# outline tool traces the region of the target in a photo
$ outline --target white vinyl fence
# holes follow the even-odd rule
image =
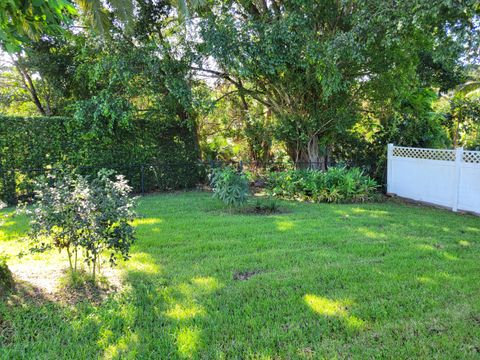
[[[387,192],[393,195],[438,205],[450,208],[454,211],[461,210],[480,214],[480,151],[465,151],[461,148],[454,150],[447,150],[399,147],[389,143],[388,147],[387,180]]]

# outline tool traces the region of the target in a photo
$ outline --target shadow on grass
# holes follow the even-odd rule
[[[129,271],[126,275],[127,288],[120,301],[114,303],[109,316],[102,321],[103,324],[98,342],[103,348],[103,358],[195,358],[199,351],[204,345],[202,332],[209,314],[202,303],[205,299],[210,296],[221,286],[214,277],[193,277],[188,281],[175,284],[165,278],[160,274],[155,274],[138,271]]]
[[[1,357],[7,359],[28,357],[47,358],[94,358],[100,349],[97,344],[98,333],[100,325],[95,316],[85,317],[80,320],[75,318],[75,313],[85,311],[91,314],[94,308],[88,303],[80,304],[78,309],[67,306],[53,299],[41,289],[24,282],[16,282],[14,290],[0,300],[0,339]],[[78,343],[82,343],[82,347],[78,347]]]

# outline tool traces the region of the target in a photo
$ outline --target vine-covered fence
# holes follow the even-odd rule
[[[459,210],[472,212],[480,214],[480,151],[467,151],[460,148],[453,150],[429,149],[400,147],[388,144],[387,193],[410,199],[438,205],[449,208],[455,211]]]

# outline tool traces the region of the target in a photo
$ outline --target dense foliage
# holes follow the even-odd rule
[[[480,8],[477,1],[452,2],[447,0],[361,1],[276,0],[269,2],[216,0],[209,2],[138,0],[84,0],[48,2],[28,0],[20,3],[10,2],[0,6],[0,42],[11,54],[0,58],[0,113],[12,115],[62,116],[68,118],[67,137],[46,132],[47,143],[57,141],[57,136],[76,145],[73,153],[63,149],[59,156],[80,167],[107,165],[125,173],[134,188],[140,187],[142,177],[138,168],[121,169],[119,163],[153,162],[158,165],[144,169],[144,186],[150,189],[166,189],[189,186],[197,181],[193,159],[247,160],[266,170],[272,162],[297,162],[299,166],[322,169],[338,163],[361,167],[381,183],[384,179],[386,146],[390,141],[398,145],[429,147],[479,147],[478,94],[470,95],[478,82]],[[30,175],[9,173],[2,187],[11,189],[14,182],[22,183]],[[40,156],[37,161],[50,165],[51,161]]]
[[[36,192],[36,203],[32,215],[30,236],[32,240],[31,252],[41,252],[53,248],[67,252],[71,273],[77,273],[77,260],[80,253],[92,271],[93,279],[100,268],[102,252],[109,253],[111,265],[115,265],[117,254],[128,260],[130,246],[134,239],[133,226],[129,223],[134,217],[134,199],[129,196],[131,190],[123,176],[117,176],[114,181],[109,178],[114,174],[110,171],[101,170],[93,180],[66,171],[38,181]]]
[[[333,167],[324,172],[316,170],[292,170],[281,172],[273,172],[269,174],[266,186],[267,191],[270,195],[288,199],[293,199],[305,201],[322,202],[361,202],[374,199],[377,188],[377,183],[357,168],[347,169],[343,167]]]
[[[26,0],[22,1],[2,1],[0,4],[0,48],[4,48],[8,51],[18,51],[23,43],[28,40],[37,38],[46,33],[58,33],[62,31],[61,24],[66,21],[75,13],[75,9],[71,2],[67,0],[45,1]]]
[[[434,112],[433,105],[436,95],[433,91],[421,90],[412,93],[401,102],[397,109],[382,111],[378,109],[379,115],[373,114],[366,114],[349,130],[336,136],[335,141],[331,148],[330,158],[332,162],[347,165],[351,167],[360,167],[382,184],[386,179],[386,144],[393,143],[399,146],[404,146],[434,148],[445,148],[450,146],[451,142],[443,126],[444,118],[441,114]]]
[[[180,45],[173,47],[170,38],[162,34],[163,25],[171,20],[168,15],[172,8],[169,4],[139,1],[135,17],[129,25],[128,34],[123,26],[121,10],[127,8],[116,6],[120,1],[88,1],[91,5],[106,13],[110,24],[103,37],[86,29],[75,31],[65,30],[61,35],[49,34],[37,39],[22,41],[22,51],[10,55],[4,73],[6,86],[0,89],[0,99],[4,99],[0,112],[30,115],[35,108],[37,113],[49,117],[60,115],[63,120],[37,119],[0,119],[1,154],[3,181],[2,198],[14,203],[18,197],[28,196],[32,178],[47,166],[56,168],[59,162],[75,166],[83,173],[91,173],[102,167],[113,168],[126,175],[135,191],[164,190],[191,187],[199,181],[198,161],[200,157],[196,127],[196,113],[191,89],[194,83],[189,74],[190,53],[178,54]],[[171,28],[171,34],[180,35],[182,28]],[[104,11],[102,3],[111,5],[108,11]],[[34,175],[24,169],[37,170]],[[86,10],[95,13],[94,8]]]
[[[214,196],[222,201],[225,205],[238,207],[245,203],[249,194],[249,183],[247,177],[243,173],[231,166],[226,166],[222,168],[215,168],[211,171],[210,178],[210,182]]]
[[[75,118],[59,117],[35,117],[29,118],[0,116],[0,198],[13,204],[19,199],[28,198],[32,193],[34,179],[63,163],[76,167],[82,174],[94,174],[102,167],[112,168],[125,175],[136,192],[145,191],[187,188],[196,185],[202,175],[198,163],[198,149],[196,148],[192,131],[187,124],[174,120],[165,119],[158,123],[151,118],[139,119],[127,128],[116,127],[115,131],[93,132],[91,128]]]
[[[378,118],[387,113],[394,113],[401,109],[403,100],[425,84],[439,86],[442,90],[458,81],[459,56],[465,50],[463,44],[472,44],[471,52],[475,51],[478,39],[475,35],[477,27],[470,21],[480,10],[474,1],[464,2],[462,6],[446,1],[429,2],[413,0],[400,2],[379,0],[375,1],[273,1],[269,3],[258,3],[247,1],[220,2],[201,18],[200,27],[204,42],[201,47],[214,57],[222,71],[216,71],[203,67],[199,69],[199,73],[214,74],[236,88],[245,112],[252,113],[247,99],[252,99],[264,106],[265,110],[272,112],[276,122],[275,133],[278,140],[282,141],[292,160],[306,162],[315,167],[324,168],[326,164],[325,158],[335,139],[357,123],[366,114]]]

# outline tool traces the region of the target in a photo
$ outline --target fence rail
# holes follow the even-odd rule
[[[395,195],[414,200],[421,201],[450,208],[454,211],[462,210],[480,214],[480,151],[464,151],[462,147],[454,150],[428,149],[401,147],[388,144],[387,180],[387,192]]]

